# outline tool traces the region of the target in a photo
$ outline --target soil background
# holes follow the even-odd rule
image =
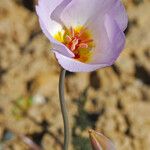
[[[58,96],[58,84],[60,68],[56,59],[50,50],[50,44],[48,40],[41,31],[35,11],[34,6],[37,1],[27,0],[0,0],[0,150],[25,150],[34,149],[33,144],[29,144],[25,138],[31,139],[34,143],[34,147],[40,146],[45,150],[61,150],[63,142],[63,125]],[[71,73],[67,72],[66,79],[66,85],[65,92],[67,105],[69,113],[70,123],[72,134],[72,139],[71,150],[91,150],[88,137],[88,130],[91,128],[98,130],[111,139],[115,143],[117,150],[150,150],[150,0],[124,0],[129,18],[129,24],[127,30],[125,31],[127,39],[125,48],[121,55],[113,66],[90,73]]]

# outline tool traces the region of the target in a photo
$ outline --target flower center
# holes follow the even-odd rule
[[[65,45],[73,52],[75,56],[74,59],[78,60],[82,62],[89,62],[91,60],[92,54],[92,49],[94,46],[94,41],[93,43],[92,35],[87,28],[81,27],[79,27],[73,28],[72,27],[69,29],[66,28],[61,31],[60,31],[53,37],[57,40]]]

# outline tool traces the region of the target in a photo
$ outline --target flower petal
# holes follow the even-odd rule
[[[62,55],[59,53],[55,52],[56,57],[60,65],[65,69],[71,72],[87,72],[94,71],[94,70],[108,66],[107,64],[89,64],[83,63],[72,58],[67,57]]]
[[[51,19],[63,25],[65,24],[61,21],[60,17],[62,12],[66,7],[72,0],[64,0],[60,3],[61,4],[57,6],[51,14]]]
[[[114,18],[121,30],[124,31],[127,27],[128,22],[128,18],[125,8],[120,0],[116,0],[115,4],[111,6],[113,7],[112,8],[109,12],[109,15]]]
[[[125,43],[125,36],[123,32],[119,27],[117,23],[111,16],[107,15],[106,14],[104,18],[97,17],[97,20],[89,24],[88,28],[92,31],[94,39],[95,45],[95,47],[93,59],[92,63],[97,64],[105,64],[112,65],[119,55],[122,50],[123,50]]]
[[[91,17],[92,19],[95,14],[101,14],[101,16],[107,12],[112,6],[115,1],[115,0],[83,0],[72,0],[66,7],[62,12],[61,16],[61,20],[63,21],[66,26],[70,26],[74,27],[80,25],[84,25]],[[95,19],[96,21],[96,18]]]
[[[106,16],[105,21],[105,25],[107,33],[110,43],[111,46],[109,47],[111,47],[106,56],[105,57],[105,62],[108,62],[106,61],[111,60],[110,63],[111,64],[115,63],[114,62],[118,57],[121,52],[124,48],[125,44],[125,35],[124,33],[120,28],[117,23],[111,16],[107,15]]]
[[[65,56],[70,57],[74,57],[74,54],[63,44],[54,39],[51,35],[47,30],[47,29],[43,23],[41,19],[39,19],[39,22],[42,30],[50,41],[51,43],[51,48],[52,46],[51,50],[54,52],[57,52]]]
[[[104,22],[105,20],[106,15],[102,17],[100,16],[96,16],[97,20],[91,22],[87,24],[87,28],[91,31],[93,37],[94,45],[95,45],[93,49],[93,51],[92,49],[94,55],[93,56],[92,63],[96,64],[103,63],[104,61],[104,57],[109,51],[111,47],[109,46],[111,46],[107,33]],[[107,63],[109,63],[108,60]]]
[[[60,5],[63,0],[39,0],[38,5],[36,7],[36,11],[39,17],[42,21],[49,33],[51,33],[51,35],[54,35],[55,34],[62,29],[62,26],[58,23],[52,20],[51,17],[52,12],[53,12],[58,5]]]
[[[52,35],[56,32],[57,32],[62,29],[61,25],[60,25],[51,19],[50,16],[51,14],[57,6],[58,5],[60,4],[62,0],[56,0],[54,3],[54,1],[50,3],[50,0],[39,0],[39,3],[37,7],[36,5],[36,10],[39,17],[39,22],[42,30],[47,37],[50,41],[52,45],[52,50],[55,51],[56,51],[68,57],[74,57],[74,54],[64,45],[53,38]]]

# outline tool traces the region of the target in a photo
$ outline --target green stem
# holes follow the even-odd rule
[[[63,119],[64,127],[64,148],[62,149],[67,150],[68,150],[70,135],[69,131],[69,127],[68,116],[65,102],[64,95],[64,82],[65,78],[66,70],[62,69],[61,74],[60,72],[59,85],[59,95],[61,110]]]

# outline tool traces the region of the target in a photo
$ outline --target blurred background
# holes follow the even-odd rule
[[[0,0],[0,150],[25,150],[34,149],[32,144],[27,144],[26,136],[34,142],[34,147],[41,146],[45,150],[61,150],[63,142],[63,125],[58,96],[58,83],[60,68],[53,54],[49,51],[50,47],[50,43],[41,31],[38,22],[34,7],[36,2],[35,0]],[[66,98],[69,114],[72,133],[72,144],[70,149],[75,150],[91,150],[88,137],[88,129],[92,128],[98,130],[113,140],[116,146],[117,150],[150,150],[150,0],[123,0],[129,16],[129,23],[128,28],[125,32],[127,37],[126,46],[120,57],[113,66],[90,73],[71,73],[67,72],[66,81]]]

